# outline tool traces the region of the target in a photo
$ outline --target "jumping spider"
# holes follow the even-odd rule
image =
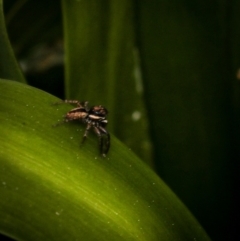
[[[88,106],[88,102],[80,102],[77,100],[64,100],[64,101],[56,103],[54,104],[68,103],[77,105],[77,107],[71,110],[65,115],[64,120],[60,123],[64,123],[70,121],[77,120],[81,120],[82,122],[87,124],[84,135],[83,136],[82,143],[85,141],[88,134],[88,131],[92,128],[99,138],[99,146],[101,155],[105,157],[109,150],[110,146],[110,136],[108,132],[105,128],[108,122],[106,118],[107,113],[108,113],[107,109],[100,105],[98,106],[94,106],[90,108]]]

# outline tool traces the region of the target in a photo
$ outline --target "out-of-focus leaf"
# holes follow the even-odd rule
[[[209,234],[217,240],[230,240],[229,230],[233,230],[234,222],[229,222],[236,210],[231,210],[233,202],[230,197],[234,196],[232,174],[233,160],[239,157],[238,145],[235,141],[234,119],[232,101],[232,78],[236,73],[230,74],[232,53],[229,53],[230,47],[231,30],[238,31],[239,27],[230,26],[232,14],[230,10],[239,8],[231,6],[232,3],[225,1],[197,1],[198,3],[191,1],[156,1],[140,1],[139,8],[139,40],[141,44],[141,54],[145,71],[144,76],[153,140],[155,147],[157,169],[162,178],[170,185],[204,225]],[[239,52],[236,48],[233,53],[237,53],[239,60]]]
[[[92,135],[83,147],[78,146],[85,127],[77,123],[70,123],[53,128],[52,126],[66,112],[71,109],[71,105],[57,106],[52,104],[58,99],[40,90],[16,82],[1,80],[0,85],[0,185],[0,232],[17,240],[116,240],[142,240],[205,241],[210,240],[200,226],[185,207],[155,173],[113,136],[112,141],[112,147],[106,159],[98,156],[97,137]]]
[[[61,6],[60,1],[52,1],[44,0],[40,1],[28,0],[23,0],[19,1],[4,1],[4,8],[6,23],[6,25],[10,39],[16,55],[20,58],[25,58],[32,54],[35,50],[42,46],[53,42],[62,37],[61,10]]]
[[[66,74],[65,82],[66,84],[66,94],[67,98],[73,98],[81,100],[87,100],[93,104],[101,104],[106,106],[110,112],[109,119],[109,129],[141,157],[147,162],[151,164],[151,145],[148,128],[148,120],[146,112],[146,108],[143,98],[143,90],[138,51],[135,44],[134,11],[132,1],[126,0],[120,1],[116,0],[110,1],[91,1],[87,0],[79,1],[74,1],[62,0],[63,9],[64,31],[66,62],[65,68]]]
[[[14,55],[9,41],[8,36],[5,25],[5,21],[3,13],[3,4],[2,0],[0,0],[0,78],[13,79],[17,81],[25,83],[25,80],[18,65]]]

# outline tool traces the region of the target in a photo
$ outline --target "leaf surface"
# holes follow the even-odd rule
[[[78,123],[70,123],[56,127],[51,126],[73,107],[69,105],[57,106],[51,104],[59,100],[57,98],[37,89],[12,81],[0,80],[0,86],[0,134],[0,191],[1,195],[0,204],[0,232],[19,240],[175,240],[209,240],[202,228],[185,207],[159,177],[116,138],[112,137],[112,146],[107,158],[100,157],[97,146],[97,139],[95,135],[90,135],[87,141],[83,146],[79,146],[85,126]]]

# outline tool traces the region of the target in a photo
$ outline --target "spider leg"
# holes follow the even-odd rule
[[[107,136],[106,147],[105,153],[108,153],[110,146],[110,136],[108,132],[106,135]]]
[[[75,104],[79,107],[82,107],[87,108],[88,106],[88,102],[87,101],[81,102],[77,100],[64,100],[63,103],[66,103]]]
[[[75,104],[79,107],[89,108],[88,107],[88,102],[87,101],[83,102],[81,102],[77,100],[64,100],[60,101],[52,104],[54,105],[65,104],[63,103]]]
[[[104,127],[100,126],[99,127],[99,128],[102,134],[104,134],[106,136],[105,151],[103,153],[104,155],[108,153],[110,146],[110,135],[106,129]]]
[[[83,138],[81,143],[82,145],[85,141],[87,137],[88,133],[91,128],[91,124],[88,124],[85,130],[85,132],[83,136]]]
[[[94,127],[94,130],[97,135],[98,135],[99,141],[99,146],[100,152],[104,157],[105,155],[105,154],[103,150],[103,139],[102,134],[99,128],[100,127]]]
[[[86,101],[82,102],[82,103],[84,107],[87,111],[89,110],[88,103],[88,101]]]

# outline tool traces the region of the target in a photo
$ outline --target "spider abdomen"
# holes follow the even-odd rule
[[[75,120],[84,119],[86,118],[88,114],[84,112],[68,112],[65,117],[67,120]]]

